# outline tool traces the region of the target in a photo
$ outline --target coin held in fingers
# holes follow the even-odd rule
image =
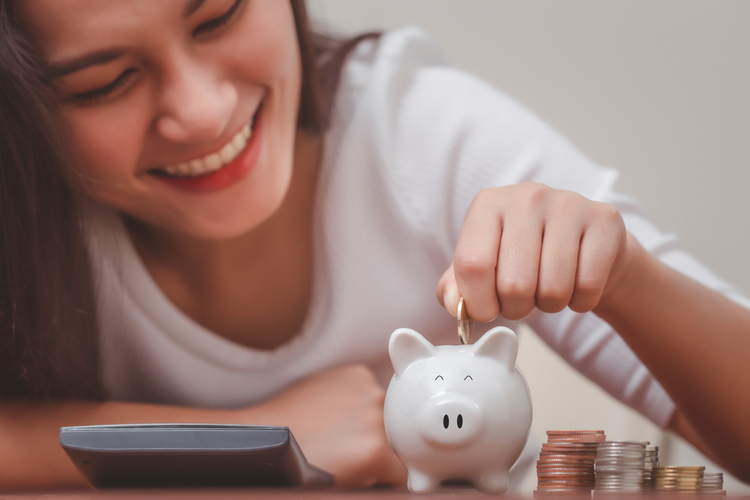
[[[460,296],[457,309],[457,322],[459,339],[461,344],[465,345],[470,343],[473,329],[473,320],[468,315],[463,297]]]

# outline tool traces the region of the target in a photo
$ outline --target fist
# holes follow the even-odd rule
[[[386,437],[383,418],[383,409],[385,390],[380,386],[371,370],[364,365],[354,365],[316,374],[291,387],[264,405],[268,421],[290,428],[309,462],[333,474],[338,487],[367,487],[379,484],[406,485],[406,470],[395,454]]]
[[[438,301],[455,316],[459,297],[463,295],[469,316],[478,321],[490,321],[500,314],[506,319],[515,320],[526,318],[535,307],[545,312],[558,312],[567,307],[579,313],[593,310],[621,273],[628,245],[628,236],[621,216],[613,206],[589,200],[574,192],[553,189],[541,184],[524,183],[516,185],[486,189],[477,195],[468,209],[452,263],[438,283]]]

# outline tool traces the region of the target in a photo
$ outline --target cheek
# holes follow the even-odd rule
[[[298,44],[292,10],[289,1],[269,0],[257,0],[252,7],[263,14],[247,16],[247,24],[242,31],[241,39],[233,47],[232,55],[234,69],[242,72],[244,77],[249,77],[260,82],[268,83],[282,79],[298,78],[299,66]]]
[[[142,148],[142,139],[144,135],[144,122],[141,107],[130,102],[131,106],[110,106],[83,108],[64,113],[63,117],[70,131],[75,151],[79,159],[79,167],[83,174],[96,180],[106,181],[125,174],[133,174],[138,163],[138,155]]]

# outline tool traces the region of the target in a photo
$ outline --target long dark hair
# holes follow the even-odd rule
[[[12,0],[0,0],[0,398],[27,397],[38,399],[102,399],[106,397],[99,373],[97,324],[93,282],[80,217],[72,156],[56,118],[56,100],[47,82],[44,65],[18,23]],[[303,77],[297,127],[321,135],[329,126],[333,99],[343,63],[349,50],[367,35],[344,41],[318,35],[311,29],[304,0],[290,0],[294,13],[301,54]]]

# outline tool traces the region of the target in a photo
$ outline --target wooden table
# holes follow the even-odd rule
[[[206,498],[222,500],[256,499],[287,500],[386,500],[471,499],[494,498],[470,488],[442,488],[436,492],[428,495],[415,495],[405,489],[379,488],[356,490],[322,489],[301,489],[279,488],[275,489],[241,488],[236,489],[230,488],[196,488],[194,489],[159,489],[97,490],[92,489],[48,492],[0,494],[0,498],[20,499],[34,499],[55,500],[59,499],[80,500],[139,500],[147,498],[154,498],[162,500],[197,500]],[[520,499],[524,497],[501,496],[506,500]],[[566,495],[565,500],[575,500]]]
[[[506,500],[529,500],[533,499],[556,500],[595,500],[597,496],[564,494],[558,495],[545,495],[541,497],[506,495],[485,495],[472,488],[440,488],[436,493],[424,495],[413,494],[404,489],[380,488],[357,490],[315,489],[259,489],[255,488],[237,489],[228,488],[224,489],[142,489],[120,490],[100,490],[86,489],[80,490],[0,494],[1,499],[86,500],[139,500],[152,498],[162,500],[197,500],[201,499],[234,500],[260,499],[281,500],[415,500],[481,499],[500,498]],[[750,496],[729,497],[713,495],[667,494],[646,494],[641,495],[627,494],[599,496],[608,500],[637,500],[641,499],[656,500],[716,500],[737,499],[750,500]]]

